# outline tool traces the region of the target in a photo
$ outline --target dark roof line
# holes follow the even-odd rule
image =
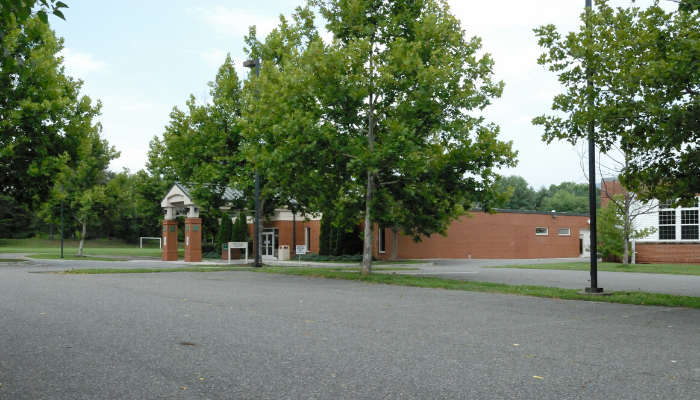
[[[549,215],[564,216],[584,216],[588,217],[590,215],[587,213],[581,213],[559,212],[551,212],[537,211],[521,210],[499,209],[494,209],[499,213],[527,214]],[[481,212],[485,210],[478,208],[474,208],[469,211],[476,211]]]

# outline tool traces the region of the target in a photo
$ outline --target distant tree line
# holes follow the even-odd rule
[[[519,176],[514,175],[503,178],[496,183],[497,189],[502,193],[508,194],[508,198],[500,208],[511,210],[522,210],[550,212],[554,210],[558,212],[589,213],[589,187],[587,183],[564,182],[558,185],[553,184],[548,187],[542,186],[538,191],[531,187],[525,179]],[[597,189],[596,198],[596,209],[600,208],[601,201],[600,196],[600,189]]]

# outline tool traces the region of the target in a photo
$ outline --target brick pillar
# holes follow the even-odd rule
[[[202,262],[201,230],[201,218],[185,218],[185,262]]]
[[[177,220],[163,220],[163,233],[162,256],[162,261],[178,261],[178,244],[177,240],[178,236],[177,227]]]

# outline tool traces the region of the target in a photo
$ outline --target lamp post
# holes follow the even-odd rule
[[[64,258],[64,195],[63,197],[64,191],[64,186],[62,183],[61,209],[61,230],[60,234],[61,248],[61,253],[60,258]]]
[[[259,174],[256,167],[255,174],[255,211],[254,234],[255,238],[254,243],[254,254],[255,254],[253,267],[257,268],[261,268],[262,266],[260,251],[261,232],[260,231],[260,215],[259,192]],[[259,77],[260,69],[260,61],[258,58],[253,60],[248,60],[244,61],[243,66],[247,68],[254,68],[256,77]]]
[[[596,203],[596,185],[595,162],[595,130],[593,117],[590,119],[588,132],[589,174],[589,203],[590,225],[590,248],[591,252],[590,271],[590,287],[585,288],[585,293],[603,293],[603,288],[598,288],[597,271],[597,238]],[[593,71],[590,67],[590,54],[589,57],[589,65],[586,66],[588,78],[587,84],[589,89],[589,111],[594,107],[594,99],[592,94],[593,88],[593,83],[592,79]],[[592,0],[585,0],[586,14],[590,15],[592,8]]]

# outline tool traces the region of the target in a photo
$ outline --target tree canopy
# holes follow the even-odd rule
[[[497,140],[498,127],[484,122],[482,117],[474,116],[502,93],[503,83],[491,81],[493,61],[488,54],[480,55],[480,38],[468,38],[443,0],[381,2],[364,0],[348,1],[312,1],[327,22],[326,28],[333,34],[333,40],[326,44],[314,29],[314,17],[308,8],[298,8],[292,22],[282,19],[279,27],[262,43],[249,35],[250,58],[262,58],[261,78],[251,77],[248,106],[243,114],[248,122],[244,131],[251,159],[277,190],[319,209],[333,205],[339,219],[364,218],[363,274],[371,272],[372,225],[398,226],[416,239],[436,233],[445,234],[449,223],[478,202],[488,209],[500,199],[492,185],[497,176],[495,168],[515,165],[515,153],[510,144]]]
[[[634,7],[613,9],[606,0],[596,0],[594,9],[580,16],[584,22],[579,31],[562,36],[552,24],[534,30],[546,52],[538,60],[556,74],[566,90],[554,98],[552,109],[567,115],[539,116],[532,123],[544,126],[543,139],[549,142],[555,139],[567,140],[573,143],[587,136],[588,125],[593,122],[596,128],[596,143],[604,153],[617,146],[628,156],[630,161],[619,177],[626,188],[639,193],[642,198],[689,199],[700,191],[700,123],[697,117],[700,105],[700,14],[696,13],[698,1],[683,1],[678,11],[665,12],[657,2],[645,9]]]
[[[79,125],[96,113],[96,107],[80,95],[81,81],[72,79],[64,74],[61,58],[57,56],[63,47],[63,40],[56,38],[48,25],[41,22],[38,17],[32,17],[21,26],[13,22],[6,26],[6,33],[3,42],[12,52],[33,60],[32,72],[22,81],[17,70],[3,65],[0,70],[0,194],[11,197],[19,203],[34,209],[46,199],[53,185],[54,178],[64,163],[72,164],[78,157],[77,152],[85,132]]]
[[[9,38],[6,44],[6,38],[15,24],[21,26],[34,16],[44,23],[48,25],[48,12],[64,20],[65,17],[60,9],[69,7],[64,3],[56,0],[0,0],[0,66],[7,70],[15,70],[19,75],[19,79],[24,80],[31,72],[31,67],[35,64],[35,60],[27,58],[27,54],[16,53]],[[44,7],[34,11],[36,5],[41,5]]]

